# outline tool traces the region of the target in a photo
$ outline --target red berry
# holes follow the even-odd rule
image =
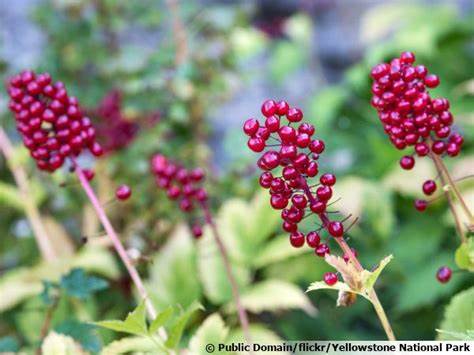
[[[296,132],[294,128],[289,126],[282,126],[279,130],[279,132],[278,133],[283,143],[295,143],[296,137]]]
[[[280,163],[280,157],[278,152],[270,150],[265,153],[264,154],[258,161],[258,166],[263,170],[271,170],[277,167]]]
[[[196,239],[201,237],[203,234],[202,227],[200,225],[196,224],[192,227],[192,231],[193,235]]]
[[[290,235],[290,242],[292,246],[298,248],[303,246],[305,241],[305,237],[303,233],[299,232],[295,232]]]
[[[289,107],[288,103],[285,101],[279,101],[276,105],[276,113],[281,116],[285,115],[288,113]]]
[[[318,245],[315,250],[315,254],[320,257],[324,257],[325,255],[330,253],[330,250],[328,245],[324,243],[322,243]]]
[[[415,208],[420,212],[422,212],[426,210],[428,204],[426,200],[417,199],[414,203]]]
[[[449,267],[445,266],[443,266],[439,268],[436,274],[436,277],[438,281],[442,283],[446,283],[450,280],[452,275],[452,271]]]
[[[265,172],[261,174],[259,182],[261,187],[266,188],[270,188],[272,180],[273,180],[273,176],[271,172]]]
[[[314,153],[320,154],[324,151],[325,147],[325,145],[323,141],[321,140],[312,140],[308,148]]]
[[[306,241],[309,247],[314,248],[318,247],[321,239],[319,234],[315,231],[310,231],[306,236]]]
[[[255,119],[252,118],[245,121],[243,128],[244,132],[249,136],[252,136],[256,134],[260,126],[259,125],[258,121]]]
[[[84,169],[83,172],[84,175],[88,181],[94,180],[93,179],[95,175],[94,171],[89,169]]]
[[[428,75],[424,78],[424,82],[428,88],[434,88],[438,86],[440,82],[438,76],[431,74],[429,75]]]
[[[275,209],[279,209],[277,210],[284,209],[286,206],[287,208],[288,202],[289,202],[287,198],[280,194],[275,194],[271,196],[271,206]]]
[[[328,173],[326,173],[320,177],[320,181],[322,185],[328,186],[332,186],[335,185],[336,181],[336,179],[335,175]]]
[[[265,125],[268,130],[273,133],[278,131],[280,127],[280,119],[276,116],[275,115],[268,117],[265,121]]]
[[[321,214],[321,213],[325,212],[326,208],[326,203],[322,201],[316,201],[313,203],[311,203],[310,207],[311,211],[317,214]]]
[[[427,195],[432,195],[436,190],[437,186],[434,180],[428,180],[423,183],[423,192]]]
[[[115,194],[118,200],[126,200],[131,196],[132,192],[131,188],[127,185],[121,185],[116,189]]]
[[[257,152],[261,152],[264,150],[265,146],[265,144],[264,140],[258,137],[251,137],[248,141],[248,146],[252,151]]]
[[[411,156],[405,156],[400,159],[400,165],[403,169],[407,170],[411,170],[414,167],[415,163],[415,159]]]
[[[344,234],[344,227],[342,223],[338,221],[332,221],[327,225],[327,229],[330,235],[334,237],[342,237]]]
[[[290,108],[287,113],[286,116],[289,122],[298,122],[302,120],[303,118],[303,114],[301,110],[297,108]]]
[[[332,196],[332,189],[328,186],[324,186],[324,185],[317,188],[316,193],[317,196],[320,201],[328,201]]]
[[[337,283],[338,279],[337,275],[335,273],[331,272],[326,272],[324,275],[324,281],[327,285],[332,286]]]
[[[269,117],[275,114],[277,109],[277,105],[276,105],[275,101],[271,100],[266,100],[263,104],[261,108],[261,110],[262,114],[266,117]]]

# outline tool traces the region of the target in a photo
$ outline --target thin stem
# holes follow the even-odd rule
[[[222,258],[229,282],[230,283],[234,300],[245,339],[248,344],[252,344],[249,328],[249,323],[246,311],[241,302],[240,294],[238,285],[233,273],[229,257],[225,246],[221,238],[209,208],[206,203],[202,203],[206,221],[210,226],[215,240]]]
[[[26,216],[29,221],[33,231],[34,236],[42,257],[47,261],[51,261],[57,258],[57,256],[42,220],[40,213],[37,207],[32,194],[26,173],[21,166],[13,162],[14,154],[14,148],[3,129],[0,126],[0,149],[5,157],[8,165],[16,182],[25,211]]]
[[[453,216],[455,223],[456,230],[462,242],[466,242],[466,239],[461,220],[457,212],[453,199],[449,190],[453,189],[446,190],[444,187],[447,186],[452,186],[447,183],[446,179],[440,164],[438,163],[442,160],[435,154],[431,153],[430,155],[435,165],[435,167],[439,175],[443,188],[443,192],[448,202],[448,205]]]
[[[470,224],[474,224],[474,218],[459,190],[456,183],[452,178],[442,159],[438,155],[431,153],[430,155],[437,169],[441,173],[440,176],[441,178],[444,173],[445,180],[446,179],[449,186],[452,190],[456,197],[460,203],[461,207],[466,215]],[[444,182],[443,185],[447,185]]]
[[[179,13],[179,7],[178,0],[166,0],[166,4],[170,12],[171,17],[173,24],[173,31],[174,39],[176,46],[175,62],[176,66],[180,66],[187,60],[188,54],[188,50],[186,30]]]
[[[89,182],[85,176],[82,169],[79,166],[74,159],[71,159],[74,166],[76,174],[80,182],[99,218],[117,253],[121,259],[146,306],[149,315],[151,319],[156,319],[157,313],[151,301],[140,277],[137,270],[133,264],[123,245],[113,227]],[[166,338],[166,333],[162,327],[160,330],[160,335],[164,338]]]
[[[394,341],[396,340],[394,334],[387,316],[382,305],[381,304],[375,291],[376,290],[372,288],[369,292],[369,296],[375,309],[377,315],[389,340]],[[362,271],[365,270],[345,240],[342,238],[333,238],[337,243],[344,253],[344,254],[348,256],[358,271]],[[311,192],[307,183],[305,179],[302,179],[301,182],[306,195],[310,203],[315,203],[316,200]],[[324,226],[330,222],[327,216],[323,213],[319,214]]]
[[[59,304],[60,296],[58,295],[48,309],[46,313],[45,318],[41,327],[40,334],[40,342],[39,347],[36,351],[35,354],[37,355],[41,355],[41,343],[46,337],[48,333],[54,313],[57,308],[58,304]]]

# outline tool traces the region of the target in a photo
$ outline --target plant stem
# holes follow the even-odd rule
[[[219,233],[209,208],[206,203],[202,203],[203,210],[205,215],[205,220],[210,226],[215,240],[222,258],[229,283],[230,283],[234,300],[237,310],[239,319],[245,339],[248,344],[252,344],[249,328],[249,323],[246,311],[241,302],[240,294],[238,285],[233,273],[228,253]]]
[[[443,182],[443,175],[444,173],[444,179],[446,179],[448,184],[442,183],[449,186],[460,203],[462,209],[467,217],[470,225],[474,223],[474,218],[459,190],[456,183],[452,178],[442,159],[438,155],[431,153],[430,155],[439,173],[442,180]]]
[[[396,339],[387,316],[382,306],[374,289],[372,288],[369,292],[369,296],[374,307],[377,315],[389,340],[394,342]],[[333,238],[337,243],[344,253],[344,254],[348,256],[353,263],[357,270],[360,272],[364,270],[363,266],[361,264],[343,237],[338,238]],[[305,179],[301,179],[301,183],[304,191],[310,203],[315,203],[316,201]],[[321,213],[319,215],[324,227],[329,223],[329,220],[325,213]]]
[[[20,198],[23,204],[27,218],[29,221],[33,231],[34,236],[42,257],[47,261],[51,261],[57,258],[57,255],[53,247],[45,227],[42,221],[40,213],[37,207],[32,194],[26,173],[20,165],[15,164],[13,160],[14,156],[14,148],[3,129],[0,126],[0,149],[5,157],[19,190]]]
[[[149,315],[151,319],[156,319],[157,313],[151,301],[140,277],[137,270],[130,259],[123,245],[111,224],[106,214],[95,193],[84,174],[82,169],[78,165],[75,160],[71,158],[73,165],[74,165],[76,174],[81,184],[96,212],[107,234],[111,240],[116,251],[126,268],[141,297],[144,301]],[[164,329],[161,330],[163,334],[165,337]]]

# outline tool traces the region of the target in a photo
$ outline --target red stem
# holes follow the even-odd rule
[[[137,270],[133,264],[123,245],[115,231],[95,193],[84,174],[82,170],[73,158],[71,158],[73,165],[74,165],[76,174],[81,184],[96,212],[99,219],[100,220],[116,251],[126,268],[141,297],[144,301],[149,315],[151,319],[156,319],[157,313],[151,301],[140,277]]]
[[[249,328],[249,323],[246,311],[241,302],[238,284],[234,276],[231,265],[228,253],[226,248],[221,238],[209,208],[206,203],[201,203],[204,213],[206,222],[211,228],[215,240],[222,258],[229,282],[230,283],[234,300],[245,339],[248,344],[252,344]]]

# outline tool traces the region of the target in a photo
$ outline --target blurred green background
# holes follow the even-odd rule
[[[447,162],[456,179],[474,173],[474,5],[473,1],[284,1],[211,1],[25,0],[13,2],[0,0],[0,74],[3,83],[12,74],[26,68],[50,72],[54,79],[63,81],[99,126],[99,137],[109,152],[99,160],[81,157],[83,165],[96,169],[94,184],[103,202],[111,197],[116,186],[124,182],[133,187],[133,198],[125,203],[107,205],[107,210],[144,276],[157,308],[163,309],[169,304],[187,307],[197,300],[206,308],[191,319],[180,344],[199,354],[196,330],[210,314],[218,336],[228,341],[241,337],[224,272],[213,242],[207,234],[198,243],[191,238],[184,216],[156,187],[147,167],[152,154],[159,151],[190,166],[202,166],[208,173],[207,185],[224,240],[231,246],[231,258],[248,308],[254,337],[267,340],[384,339],[384,335],[370,304],[361,298],[350,308],[335,308],[336,293],[323,291],[305,294],[306,287],[330,269],[307,248],[292,250],[280,228],[279,213],[270,209],[266,194],[257,186],[256,156],[248,150],[241,126],[246,118],[259,115],[261,102],[267,98],[284,99],[305,111],[305,118],[316,126],[316,134],[326,141],[327,150],[322,159],[323,170],[337,173],[338,181],[335,190],[339,211],[360,216],[360,223],[352,229],[350,243],[358,250],[361,261],[368,269],[390,253],[395,257],[378,280],[377,289],[398,339],[435,339],[437,327],[462,334],[466,323],[474,326],[473,273],[456,272],[448,284],[440,285],[434,275],[441,264],[457,269],[453,255],[459,243],[445,201],[441,199],[421,215],[412,208],[413,199],[421,196],[421,182],[436,175],[429,161],[420,161],[412,172],[399,169],[398,160],[402,154],[390,145],[370,104],[370,66],[410,50],[432,72],[439,75],[442,83],[432,94],[449,98],[456,123],[466,142],[460,156]],[[136,306],[127,276],[111,251],[85,196],[67,169],[50,176],[36,171],[15,130],[13,117],[7,111],[7,94],[0,91],[0,123],[16,146],[14,161],[29,173],[32,197],[39,208],[58,257],[52,266],[42,261],[11,174],[2,155],[0,159],[0,350],[33,352],[41,342],[41,327],[51,307],[47,281],[56,282],[73,267],[107,281],[108,287],[93,287],[81,297],[66,291],[55,306],[50,329],[70,336],[89,352],[96,353],[122,335],[89,326],[88,321],[122,318]],[[146,351],[148,344],[130,338],[108,352]],[[451,297],[471,287],[459,308],[453,300],[453,316],[442,319]],[[474,207],[474,184],[472,178],[460,184],[468,202]],[[115,114],[102,113],[115,104]],[[217,311],[226,325],[216,322]]]

